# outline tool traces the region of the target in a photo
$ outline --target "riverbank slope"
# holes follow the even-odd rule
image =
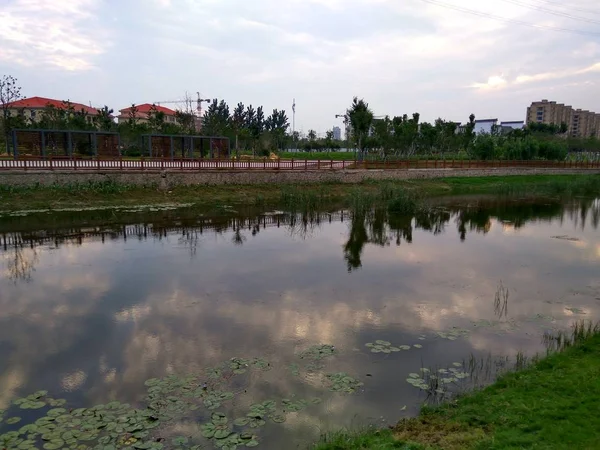
[[[483,390],[460,397],[454,402],[430,409],[425,408],[419,417],[401,421],[392,430],[370,431],[353,435],[341,433],[325,439],[323,443],[316,445],[314,450],[403,449],[442,449],[446,450],[479,449],[600,449],[600,328],[579,327],[574,334],[572,343],[536,362],[523,370],[501,376],[495,383]]]
[[[430,196],[475,194],[548,195],[579,195],[600,196],[600,175],[527,175],[529,176],[458,177],[435,179],[380,181],[365,181],[357,184],[331,183],[276,185],[272,184],[254,185],[223,185],[219,186],[201,185],[176,186],[168,190],[160,189],[154,185],[143,186],[112,181],[49,185],[16,186],[0,185],[0,212],[73,208],[108,208],[120,206],[158,205],[162,204],[203,206],[228,205],[274,206],[291,197],[311,197],[323,202],[338,202],[342,205],[358,193],[374,193],[389,187],[405,189],[425,197]]]

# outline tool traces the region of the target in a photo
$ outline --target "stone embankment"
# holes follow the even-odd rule
[[[205,170],[194,172],[168,171],[91,171],[79,172],[71,170],[67,171],[0,171],[0,185],[22,186],[83,183],[109,181],[119,183],[141,185],[157,185],[163,188],[185,185],[228,185],[326,183],[357,183],[370,180],[400,180],[457,177],[484,177],[522,175],[591,174],[600,174],[600,168],[586,169],[502,168],[491,169],[422,169],[400,170],[325,170],[303,171],[251,170],[247,171]]]

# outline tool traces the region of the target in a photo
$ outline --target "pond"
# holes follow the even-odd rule
[[[30,220],[3,217],[0,221],[0,370],[0,444],[12,448],[102,448],[226,448],[303,449],[326,431],[388,425],[417,413],[424,402],[435,402],[493,380],[494,375],[545,349],[543,335],[565,329],[576,320],[600,320],[600,200],[522,200],[466,199],[451,201],[413,217],[390,217],[385,210],[348,211],[240,213],[225,206],[218,214],[166,211],[126,216],[117,224],[103,225],[104,217],[81,218],[80,225],[65,225],[63,218],[50,214]]]

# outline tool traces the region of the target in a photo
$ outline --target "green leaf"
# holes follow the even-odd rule
[[[282,423],[286,421],[286,417],[283,415],[275,415],[271,418],[273,422],[278,423]]]
[[[215,431],[214,436],[217,439],[223,439],[228,437],[231,433],[231,431],[227,429],[219,429]]]
[[[249,419],[247,418],[239,418],[234,421],[234,425],[239,426],[245,426],[249,423]]]
[[[54,450],[62,448],[65,444],[64,441],[60,439],[56,439],[51,441],[44,444],[43,448],[47,450]]]
[[[253,439],[245,443],[246,447],[253,448],[251,447],[256,447],[260,444],[259,443],[258,441]]]
[[[172,440],[173,445],[178,446],[182,446],[188,443],[189,441],[187,437],[182,436],[178,436],[173,439]]]
[[[6,424],[11,425],[15,424],[21,421],[21,418],[19,417],[12,417],[6,420]]]

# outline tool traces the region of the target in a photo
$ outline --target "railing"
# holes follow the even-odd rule
[[[94,158],[87,159],[79,158],[21,158],[17,160],[7,159],[0,159],[0,170],[14,170],[51,171],[55,170],[92,171],[183,171],[217,170],[232,171],[269,170],[294,170],[298,171],[321,170],[388,170],[451,169],[489,169],[512,168],[565,169],[571,168],[584,169],[600,168],[600,161],[552,161],[530,160],[495,160],[491,161],[471,160],[405,160],[383,161],[349,161],[296,159],[282,160],[259,159],[245,160],[223,159],[177,159],[141,158],[137,159],[119,158],[110,159]]]

